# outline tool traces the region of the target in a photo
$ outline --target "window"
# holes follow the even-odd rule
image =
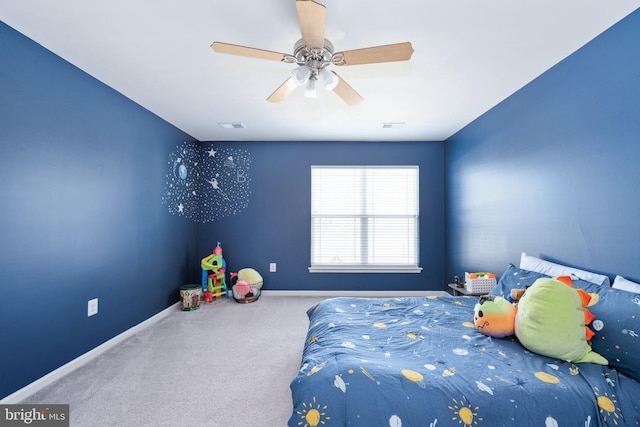
[[[419,170],[417,166],[311,166],[311,272],[419,272],[419,198],[418,184]]]

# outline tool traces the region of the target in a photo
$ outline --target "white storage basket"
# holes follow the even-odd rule
[[[488,272],[470,273],[465,272],[465,288],[468,292],[475,293],[489,293],[497,283],[495,274],[489,273]]]

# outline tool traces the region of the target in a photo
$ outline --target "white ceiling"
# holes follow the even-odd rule
[[[270,103],[265,100],[290,74],[295,65],[215,53],[209,46],[215,40],[291,54],[300,35],[295,0],[1,0],[0,19],[37,42],[199,140],[204,141],[266,140],[283,141],[335,140],[384,141],[437,141],[444,140],[640,6],[640,0],[421,0],[374,1],[370,0],[317,0],[328,8],[325,37],[340,51],[410,41],[415,51],[411,61],[332,68],[365,99],[358,107],[348,107],[335,93],[323,92],[318,99],[304,98],[301,87],[280,103]],[[223,129],[219,122],[242,122],[246,129]],[[383,129],[383,122],[405,122],[401,128]]]

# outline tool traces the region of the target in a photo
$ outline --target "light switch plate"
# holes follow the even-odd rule
[[[94,298],[96,299],[89,300],[87,306],[87,317],[92,316],[98,313],[98,298]]]

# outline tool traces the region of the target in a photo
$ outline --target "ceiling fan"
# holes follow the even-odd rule
[[[305,86],[305,96],[316,97],[319,83],[328,90],[332,90],[350,106],[358,105],[364,99],[336,73],[327,69],[330,65],[346,66],[409,60],[414,52],[410,42],[385,45],[339,52],[334,52],[333,44],[324,37],[326,14],[326,7],[313,0],[296,0],[297,12],[301,30],[302,38],[295,43],[293,54],[288,54],[215,41],[211,46],[214,52],[289,63],[299,65],[293,71],[291,76],[266,99],[270,102],[280,102],[298,86]]]

